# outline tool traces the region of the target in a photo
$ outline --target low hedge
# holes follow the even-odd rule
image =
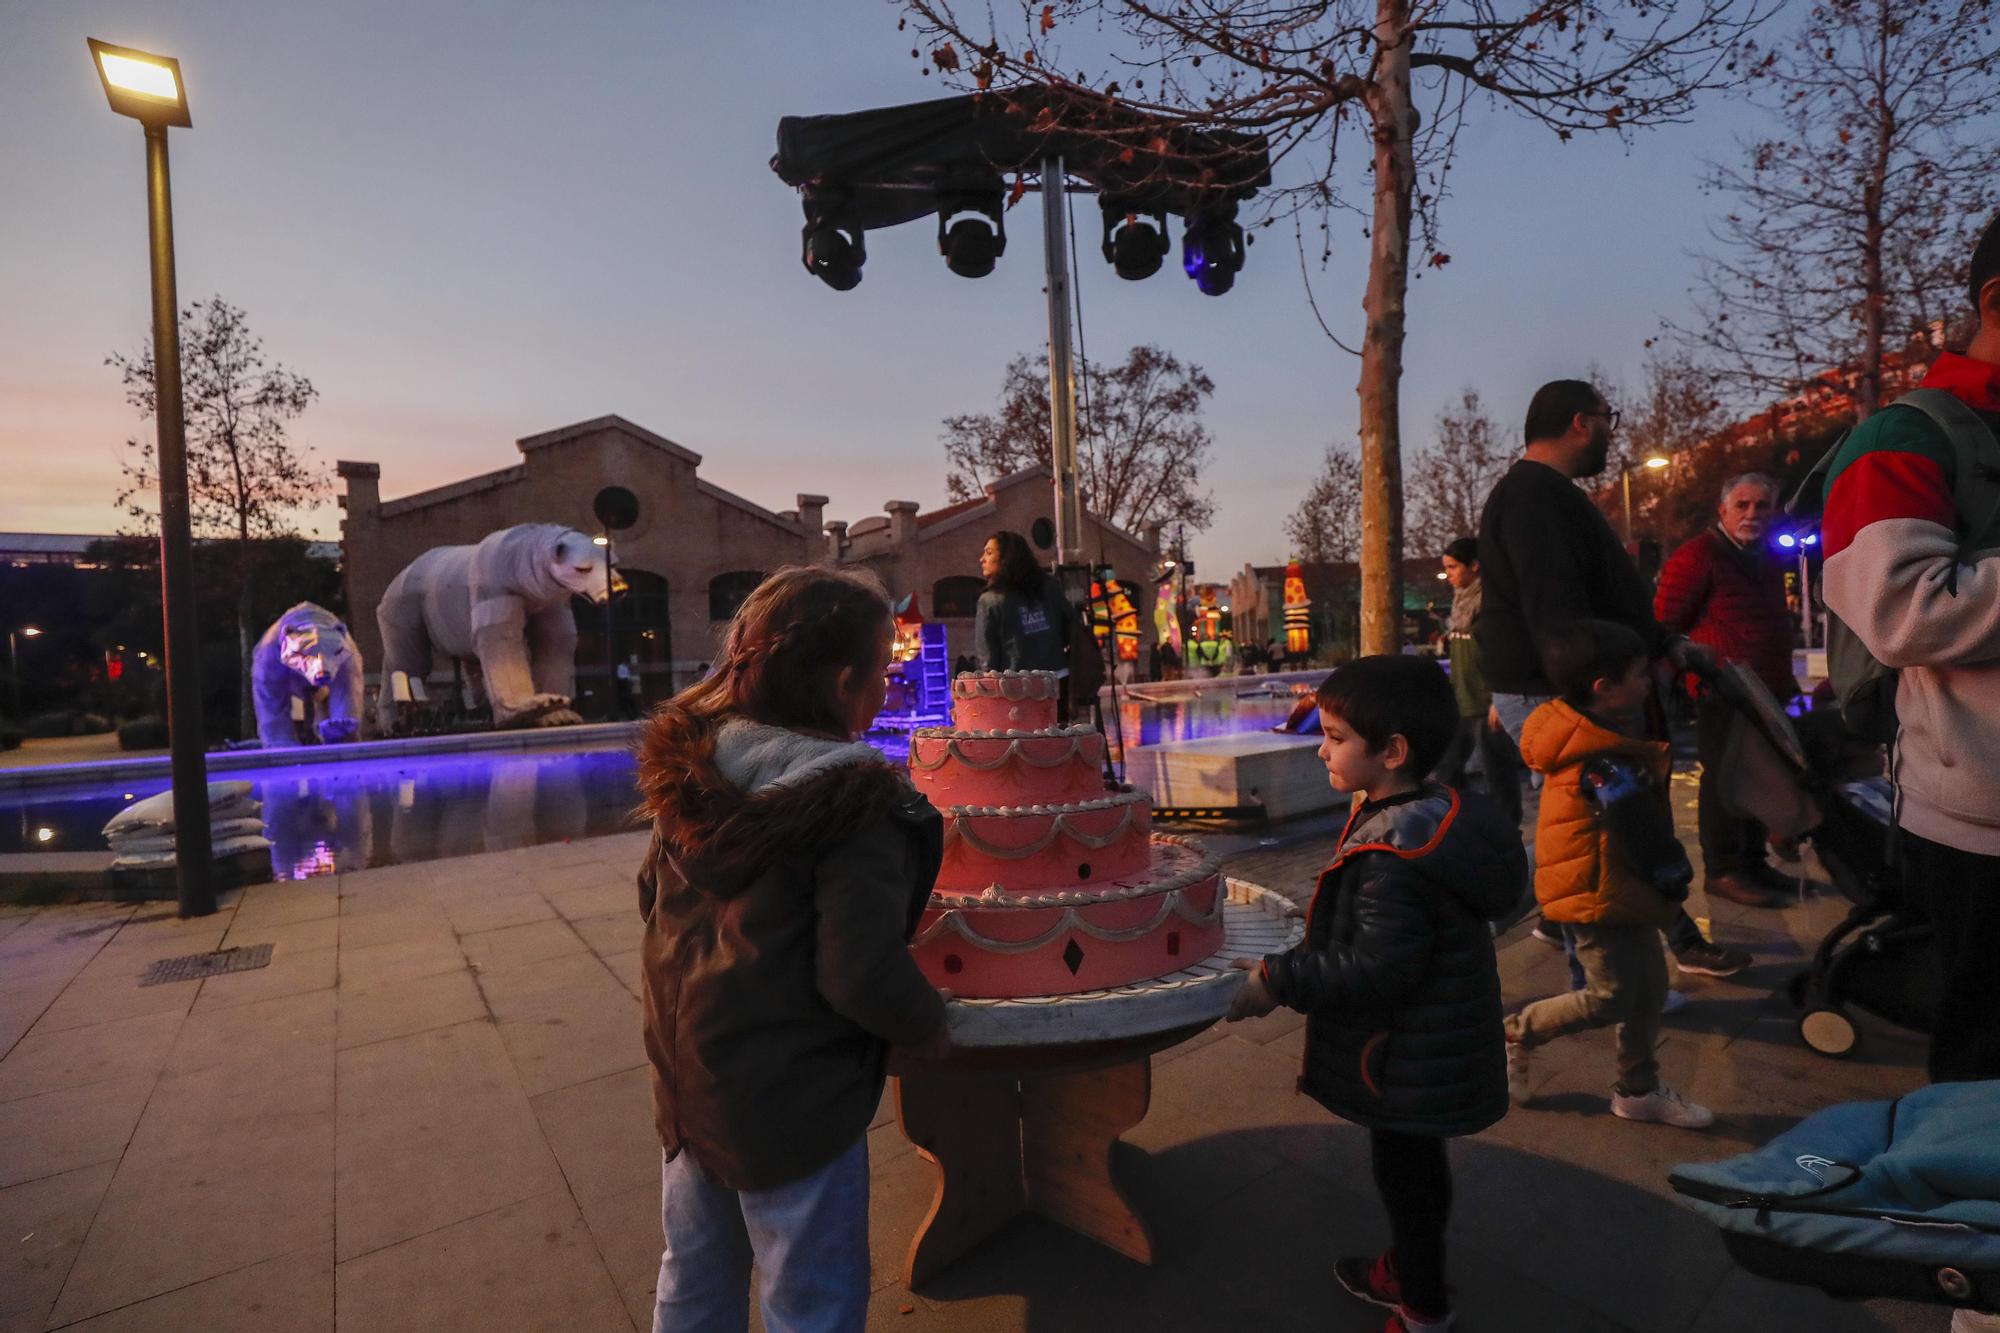
[[[169,745],[168,727],[165,718],[157,716],[144,716],[118,725],[117,731],[120,748],[126,750],[161,749]]]
[[[25,727],[27,737],[37,739],[63,738],[75,734],[76,715],[66,710],[35,715],[27,720]]]

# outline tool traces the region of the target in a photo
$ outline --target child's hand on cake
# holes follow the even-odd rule
[[[1233,998],[1224,1020],[1230,1022],[1268,1015],[1278,1006],[1264,982],[1261,958],[1239,957],[1231,961],[1231,967],[1248,973],[1241,987]]]

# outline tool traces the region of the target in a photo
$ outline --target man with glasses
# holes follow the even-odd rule
[[[1583,619],[1615,621],[1635,630],[1653,656],[1683,668],[1710,660],[1706,652],[1683,638],[1668,635],[1654,619],[1652,591],[1603,514],[1574,482],[1604,472],[1619,416],[1591,384],[1562,379],[1543,385],[1532,398],[1525,421],[1525,453],[1496,484],[1483,509],[1477,549],[1485,588],[1484,603],[1475,631],[1497,722],[1518,745],[1527,716],[1556,693],[1545,674],[1539,644],[1558,627]],[[1709,943],[1684,912],[1668,936],[1681,971],[1724,977],[1749,965],[1749,955]],[[1537,937],[1554,944],[1562,941],[1540,925]]]

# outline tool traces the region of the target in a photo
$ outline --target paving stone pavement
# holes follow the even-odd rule
[[[182,923],[163,904],[0,909],[0,1330],[646,1330],[658,1249],[658,1158],[636,1008],[638,924],[632,880],[644,836],[624,835],[243,890],[214,917]],[[1714,906],[1714,931],[1759,957],[1738,979],[1688,982],[1692,1005],[1669,1023],[1663,1058],[1670,1079],[1722,1115],[1710,1134],[1627,1124],[1608,1116],[1609,1036],[1578,1039],[1540,1053],[1541,1103],[1454,1147],[1458,1197],[1450,1240],[1462,1322],[1471,1333],[1943,1329],[1941,1312],[1884,1303],[1842,1305],[1735,1270],[1711,1229],[1672,1203],[1663,1172],[1676,1161],[1733,1154],[1831,1101],[1898,1094],[1920,1083],[1921,1043],[1874,1024],[1857,1059],[1828,1063],[1803,1050],[1775,988],[1841,911],[1830,898],[1810,897],[1780,912]],[[905,1248],[929,1201],[933,1176],[882,1108],[871,1131],[874,1291],[870,1327],[896,1330],[1377,1329],[1381,1320],[1337,1292],[1329,1262],[1385,1243],[1361,1134],[1294,1093],[1301,1020],[1287,1014],[1207,1031],[1156,1059],[1152,1111],[1119,1149],[1119,1171],[1156,1234],[1159,1263],[1147,1269],[1037,1219],[1018,1221],[914,1295],[897,1280]],[[1303,898],[1332,843],[1325,828],[1280,842],[1238,837],[1231,872]],[[141,989],[136,978],[156,958],[269,941],[275,961],[259,971]],[[1563,985],[1561,958],[1517,928],[1500,942],[1510,1004]]]

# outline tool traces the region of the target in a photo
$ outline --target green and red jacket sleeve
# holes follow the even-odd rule
[[[1850,433],[1830,471],[1823,521],[1825,602],[1884,665],[1894,668],[1964,665],[2000,658],[2000,559],[1958,565],[1959,532],[1953,494],[1953,450],[1941,431],[1919,411],[1889,406]]]

